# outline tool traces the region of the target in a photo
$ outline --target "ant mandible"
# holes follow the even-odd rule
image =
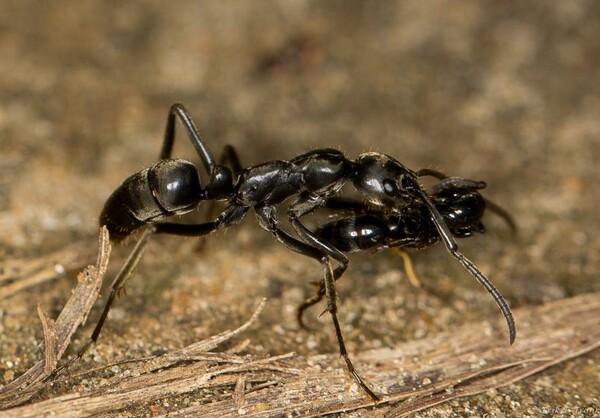
[[[327,310],[331,315],[340,352],[350,373],[364,391],[376,402],[379,398],[362,379],[354,367],[347,352],[338,319],[335,282],[348,267],[348,257],[321,233],[312,232],[299,219],[334,200],[346,181],[352,184],[362,199],[371,207],[379,210],[385,222],[401,220],[408,209],[420,208],[419,221],[424,215],[435,230],[430,229],[423,235],[429,239],[441,239],[449,252],[481,283],[492,296],[504,315],[508,326],[510,342],[514,341],[516,330],[510,309],[500,293],[474,264],[459,251],[454,236],[457,231],[449,226],[449,217],[441,214],[435,199],[419,184],[419,177],[440,174],[431,170],[412,171],[390,156],[373,152],[361,154],[354,160],[347,159],[342,152],[334,149],[319,149],[300,155],[289,161],[274,160],[243,169],[233,147],[225,146],[222,159],[218,165],[183,104],[174,104],[169,111],[163,145],[157,163],[128,177],[107,200],[100,216],[100,225],[107,225],[112,241],[121,241],[142,227],[146,228],[124,265],[114,280],[102,313],[89,340],[79,352],[76,358],[80,358],[92,344],[96,342],[114,299],[124,286],[138,262],[150,237],[155,234],[170,234],[184,236],[202,236],[243,221],[249,210],[253,209],[260,225],[290,250],[319,261],[323,269],[322,293],[327,299]],[[203,187],[196,167],[189,161],[171,158],[174,143],[176,118],[182,123],[208,174],[208,180]],[[194,211],[203,201],[227,201],[225,209],[214,219],[198,224],[184,224],[168,222],[168,218]],[[298,238],[293,237],[280,228],[275,206],[289,198],[293,198],[288,207],[287,216]],[[332,258],[338,264],[332,267]]]

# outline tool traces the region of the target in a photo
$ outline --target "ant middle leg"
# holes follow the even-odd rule
[[[345,344],[341,328],[337,314],[337,293],[335,287],[335,283],[333,271],[328,257],[324,257],[322,261],[324,271],[325,295],[327,299],[327,309],[331,316],[334,327],[340,354],[346,363],[347,369],[359,385],[375,402],[379,401],[379,396],[375,394],[372,390],[363,380],[355,368],[348,354]]]

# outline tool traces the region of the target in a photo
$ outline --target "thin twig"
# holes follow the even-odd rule
[[[148,403],[194,393],[194,403],[189,405],[173,402],[168,416],[238,417],[241,412],[245,417],[314,416],[372,408],[373,404],[342,369],[338,354],[313,356],[308,358],[286,355],[278,357],[239,356],[223,353],[196,353],[198,360],[172,364],[166,369],[135,373],[128,370],[111,379],[103,377],[102,384],[86,393],[74,392],[26,406],[3,411],[3,417],[37,417],[47,412],[62,417],[104,415],[127,408],[142,408]],[[364,375],[383,397],[379,405],[393,403],[398,406],[388,412],[389,417],[401,417],[454,398],[479,393],[517,381],[547,368],[600,347],[600,293],[583,295],[533,308],[523,308],[515,312],[519,319],[521,334],[515,345],[510,347],[503,344],[500,329],[485,338],[481,336],[482,323],[468,324],[452,332],[445,332],[422,340],[403,343],[393,348],[374,350],[354,355]],[[242,382],[269,382],[265,385],[247,388],[242,397],[241,392]],[[196,348],[212,339],[191,345]],[[165,354],[165,359],[179,358]]]

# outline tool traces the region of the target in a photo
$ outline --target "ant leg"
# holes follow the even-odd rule
[[[374,401],[378,401],[379,398],[362,379],[356,370],[348,354],[339,322],[337,314],[337,295],[335,287],[335,274],[331,266],[330,257],[335,259],[345,269],[348,263],[348,258],[337,249],[325,241],[316,236],[301,223],[298,218],[318,207],[325,203],[322,197],[307,195],[303,195],[296,199],[290,206],[288,210],[288,215],[292,225],[302,240],[309,245],[314,247],[326,254],[321,260],[324,270],[324,280],[325,296],[327,300],[327,310],[331,316],[334,327],[340,353],[346,364],[348,370],[358,384]]]
[[[204,223],[198,224],[161,223],[152,224],[156,234],[161,233],[182,236],[198,237],[209,234],[221,228],[237,224],[243,221],[249,209],[248,207],[234,205],[230,205],[215,219]]]
[[[430,176],[438,179],[442,180],[448,177],[447,175],[439,171],[433,169],[425,168],[417,171],[416,173],[418,177]]]
[[[139,240],[128,258],[111,285],[111,292],[105,304],[103,311],[89,340],[79,353],[77,357],[81,358],[90,346],[96,342],[100,334],[102,328],[114,299],[125,286],[130,278],[133,271],[139,262],[150,237],[155,233],[155,229],[153,226],[149,226]]]
[[[183,105],[179,103],[175,103],[170,108],[167,120],[163,145],[158,159],[167,159],[171,157],[174,142],[175,132],[175,117],[179,119],[186,129],[190,140],[201,158],[208,173],[212,173],[215,166],[214,158],[205,142],[200,135],[198,130],[189,114]]]
[[[356,370],[348,354],[337,315],[337,297],[331,264],[328,258],[324,256],[323,263],[325,279],[325,291],[327,299],[327,309],[331,316],[333,323],[340,353],[344,360],[348,370],[359,385],[375,402],[379,401],[379,397],[375,394],[363,380]]]
[[[334,281],[338,280],[347,268],[349,261],[347,257],[336,248],[322,240],[318,238],[301,223],[298,218],[308,213],[317,207],[324,206],[334,209],[341,210],[347,210],[353,213],[356,211],[360,212],[367,209],[363,203],[357,200],[344,198],[332,197],[326,200],[320,197],[312,197],[309,195],[302,195],[291,204],[288,213],[289,218],[292,225],[300,237],[306,242],[313,247],[319,248],[322,252],[334,258],[339,264],[333,272]],[[297,314],[297,320],[300,326],[306,329],[302,319],[304,311],[311,306],[321,301],[326,292],[324,281],[321,281],[319,288],[314,296],[307,299],[298,307]]]
[[[412,262],[408,253],[401,249],[397,247],[395,249],[398,254],[403,258],[404,268],[406,274],[410,282],[415,288],[421,288],[421,283],[416,274],[414,270]]]
[[[302,329],[308,330],[308,327],[304,323],[303,319],[303,315],[305,310],[321,301],[323,299],[325,292],[325,285],[323,281],[322,281],[316,294],[306,299],[297,309],[297,321],[299,325]],[[339,277],[336,278],[334,277],[335,280],[339,279]]]
[[[316,195],[302,194],[291,203],[288,212],[288,217],[292,225],[296,232],[305,243],[320,250],[337,261],[346,270],[349,261],[347,256],[326,241],[318,237],[302,224],[299,220],[299,218],[309,213],[315,209],[326,204],[326,199]]]
[[[320,262],[325,255],[324,252],[297,239],[291,236],[279,228],[276,209],[272,206],[269,205],[261,207],[255,208],[256,213],[260,226],[272,233],[275,238],[289,249],[293,251],[316,260]],[[300,328],[307,329],[302,320],[302,314],[305,309],[321,300],[325,292],[324,283],[322,280],[317,294],[314,298],[319,298],[309,304],[305,301],[298,309],[297,318]],[[338,280],[342,275],[346,269],[348,264],[347,262],[338,266],[334,271],[334,279]]]
[[[486,208],[502,219],[509,227],[513,235],[517,235],[518,228],[516,223],[511,215],[503,208],[489,199],[483,198],[486,204]]]
[[[305,310],[316,304],[322,300],[325,295],[325,284],[322,279],[320,283],[316,283],[318,286],[316,293],[312,296],[306,299],[302,304],[298,306],[297,311],[297,321],[299,326],[303,329],[308,330],[309,328],[304,324],[303,317]],[[337,281],[341,276],[343,272],[339,267],[334,270],[334,281]]]

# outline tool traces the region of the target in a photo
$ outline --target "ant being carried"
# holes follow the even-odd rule
[[[378,398],[356,371],[347,352],[338,319],[335,283],[345,271],[349,261],[344,252],[390,247],[425,248],[441,240],[450,254],[490,293],[506,319],[511,345],[515,338],[516,330],[512,313],[501,294],[476,266],[458,250],[455,237],[466,237],[484,230],[481,221],[486,206],[506,219],[513,226],[512,220],[502,209],[483,198],[478,191],[485,187],[485,183],[450,177],[429,169],[412,171],[390,156],[372,152],[360,155],[354,160],[347,159],[342,152],[332,149],[318,149],[301,155],[289,161],[275,160],[243,169],[233,148],[225,145],[222,161],[218,165],[185,108],[179,103],[170,108],[163,145],[157,163],[127,178],[108,199],[100,216],[100,225],[106,225],[113,241],[120,241],[142,227],[147,227],[115,280],[103,312],[88,342],[79,352],[78,358],[97,340],[114,298],[124,286],[140,258],[149,238],[154,234],[171,234],[185,236],[202,236],[241,222],[252,208],[260,225],[290,250],[319,261],[323,269],[323,277],[317,294],[301,305],[298,311],[299,324],[304,310],[325,297],[333,323],[340,352],[350,373],[365,392],[374,400]],[[204,185],[200,180],[197,168],[189,161],[171,158],[174,141],[176,118],[181,121],[208,174],[208,180]],[[226,207],[216,218],[199,224],[169,223],[168,218],[195,210],[203,201],[226,201]],[[329,208],[349,214],[312,231],[304,225],[300,218],[320,208]],[[275,206],[291,198],[286,215],[298,237],[281,230]],[[362,201],[344,199],[337,196],[344,183],[351,183]],[[427,190],[418,182],[422,176],[432,176],[440,181]]]

